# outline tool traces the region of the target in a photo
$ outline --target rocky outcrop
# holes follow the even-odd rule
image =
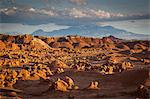
[[[99,83],[96,81],[95,82],[91,82],[89,86],[88,85],[87,89],[95,89],[93,90],[98,89],[99,89],[98,86]]]
[[[73,47],[71,43],[69,42],[55,42],[53,43],[49,46],[56,48],[68,48],[72,49]]]
[[[50,68],[54,69],[55,68],[69,68],[69,66],[68,66],[63,62],[59,60],[56,60],[52,61]]]
[[[30,45],[31,49],[36,50],[45,49],[49,49],[50,47],[50,46],[40,39],[34,37],[32,41],[31,39]]]
[[[71,80],[71,78],[67,76],[66,75],[65,80],[68,85],[68,89],[72,89],[74,86],[74,82],[72,78]]]
[[[27,34],[25,34],[22,39],[23,39],[23,44],[29,44],[33,39],[33,37],[31,35]]]
[[[59,79],[61,78],[56,79],[58,80],[54,82],[51,87],[55,89],[56,90],[66,92],[70,90],[74,90],[78,89],[78,86],[75,85],[73,79],[67,76],[66,75],[64,80]]]
[[[1,40],[0,41],[0,50],[2,50],[6,49],[6,47],[5,43]]]
[[[139,85],[136,91],[136,98],[147,99],[149,99],[149,95],[148,88],[147,88],[143,85]]]
[[[122,68],[125,70],[132,69],[133,67],[133,65],[129,62],[123,62],[122,64]]]
[[[55,91],[56,90],[65,92],[68,91],[68,84],[64,81],[59,78],[58,79],[54,84]]]

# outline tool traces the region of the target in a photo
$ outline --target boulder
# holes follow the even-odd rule
[[[74,81],[69,77],[67,76],[66,75],[65,80],[68,85],[68,89],[72,89],[74,85]]]
[[[88,85],[87,89],[99,89],[98,86],[99,83],[96,81],[95,82],[91,82],[89,86]]]
[[[5,77],[5,75],[1,73],[0,76],[0,80],[5,80],[6,75]]]
[[[31,35],[27,34],[26,33],[23,37],[23,42],[24,44],[28,44],[32,41],[33,37]]]
[[[107,66],[107,70],[106,68],[107,72],[106,70],[105,74],[113,74],[114,72],[113,71],[113,67],[111,66]]]
[[[69,68],[69,66],[68,66],[63,62],[59,60],[56,60],[51,63],[51,67],[49,68]]]
[[[48,44],[49,44],[55,41],[56,40],[52,37],[48,37],[50,38],[46,38],[45,42]]]
[[[59,78],[58,79],[54,84],[55,91],[56,90],[64,92],[68,91],[68,84],[64,81]]]
[[[125,70],[132,69],[133,67],[133,65],[129,62],[123,62],[122,64],[122,68]]]
[[[5,43],[1,40],[0,41],[0,50],[2,50],[6,49],[6,47]]]
[[[108,37],[103,37],[102,39],[103,43],[114,43],[112,38]]]
[[[0,87],[5,87],[4,83],[5,85],[5,81],[1,80],[0,81]]]
[[[30,75],[30,80],[39,80],[41,78],[35,73],[34,73]]]
[[[15,70],[12,70],[11,73],[12,78],[16,78],[18,74]]]
[[[30,72],[28,70],[22,69],[17,77],[21,77],[22,80],[29,80],[30,78]]]
[[[45,80],[46,80],[46,73],[44,71],[40,70],[39,69],[36,73],[37,75]]]
[[[46,43],[40,39],[34,37],[32,41],[31,41],[29,46],[30,46],[31,49],[35,50],[48,49],[51,47]]]
[[[62,68],[57,68],[56,73],[59,73],[57,74],[62,73],[64,72],[64,69]]]
[[[50,45],[54,48],[73,48],[72,44],[69,42],[55,42]]]
[[[144,64],[150,64],[150,60],[148,59],[143,59],[144,61],[143,60]]]
[[[11,43],[15,42],[15,37],[14,36],[10,36],[10,34],[7,38],[7,42],[11,42]]]
[[[139,85],[136,92],[136,98],[143,99],[149,99],[149,93],[147,88],[143,85]]]
[[[146,48],[144,45],[140,44],[135,44],[133,48],[133,49],[137,50],[141,50],[139,49],[145,50]]]
[[[54,74],[52,72],[47,66],[46,71],[46,75],[50,76]]]

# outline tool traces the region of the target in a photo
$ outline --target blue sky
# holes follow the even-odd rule
[[[150,1],[148,0],[0,0],[0,14],[1,18],[0,21],[1,27],[7,27],[9,28],[12,24],[20,24],[18,25],[18,26],[23,28],[23,26],[19,25],[21,24],[25,25],[27,29],[27,25],[32,26],[34,25],[34,30],[35,29],[41,27],[39,28],[46,29],[40,25],[47,24],[47,26],[50,26],[50,24],[56,24],[51,26],[54,28],[49,30],[61,29],[63,27],[65,28],[70,26],[74,26],[99,22],[102,23],[110,23],[107,25],[111,25],[114,26],[114,23],[111,22],[120,22],[117,24],[120,24],[121,26],[120,27],[115,25],[117,27],[124,29],[129,29],[125,26],[130,23],[126,22],[129,20],[135,20],[137,21],[143,19],[148,21],[150,17],[150,13],[149,8]],[[150,34],[146,32],[149,30],[147,27],[145,32],[143,28],[141,30],[131,29],[128,30],[134,32],[139,33],[141,32]],[[148,24],[149,26],[149,21],[148,22],[144,21],[141,21],[143,25],[142,26],[137,22],[137,26],[134,27],[144,27]],[[125,22],[126,25],[122,25],[121,24],[121,22]],[[6,28],[1,31],[2,32],[6,32]],[[9,23],[10,24],[5,24],[5,23]],[[24,29],[23,31],[26,32],[26,31]],[[27,31],[27,32],[31,32],[32,31]],[[128,26],[129,28],[132,26]]]

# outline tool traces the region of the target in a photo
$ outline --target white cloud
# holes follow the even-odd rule
[[[102,10],[96,10],[90,9],[89,12],[91,15],[92,16],[94,16],[98,18],[106,18],[119,17],[124,17],[124,15],[120,13],[115,13],[109,12]]]
[[[62,17],[78,18],[97,18],[101,19],[106,18],[119,17],[123,17],[126,16],[120,13],[115,13],[109,12],[102,10],[99,9],[99,10],[90,9],[86,8],[87,9],[83,8],[85,9],[73,8],[68,8],[60,10],[54,8],[52,9],[37,9],[30,7],[32,8],[19,8],[13,7],[11,8],[6,8],[0,9],[0,12],[2,12],[6,14],[7,15],[12,15],[16,13],[18,11],[22,12],[26,14],[27,13],[32,13],[50,16],[53,17],[57,16],[61,18]]]
[[[78,5],[85,5],[86,4],[86,0],[71,0],[69,1]]]
[[[111,13],[111,16],[116,17],[124,17],[126,15],[119,13],[115,14],[117,13]]]
[[[41,9],[37,11],[38,13],[43,14],[50,16],[57,16],[57,13],[51,10],[49,10]]]
[[[72,9],[66,9],[67,13],[70,17],[79,18],[88,17],[88,16],[84,11],[74,8]]]
[[[42,14],[50,16],[56,16],[57,14],[54,10],[54,8],[49,10],[43,9],[41,9],[29,8],[28,11],[31,12]]]
[[[21,8],[13,7],[11,8],[4,8],[0,9],[0,12],[5,13],[7,15],[13,15],[18,11],[19,12],[23,12],[25,14],[30,13],[34,13],[32,14],[36,13],[35,14],[37,13],[43,15],[53,16],[57,16],[59,14],[57,13],[56,12],[54,8],[52,9],[46,10],[48,9],[37,9],[30,7],[32,8]]]
[[[101,10],[95,11],[97,10],[90,9],[90,14],[93,16],[100,18],[110,18],[111,16],[112,15],[108,12]]]
[[[17,10],[17,7],[13,7],[14,10]]]
[[[37,11],[33,8],[30,8],[29,11],[33,12]]]
[[[45,10],[47,9],[41,9],[29,8],[29,9],[25,11],[29,12],[36,13],[38,14],[52,16],[57,16],[58,14],[54,11],[54,7],[53,9]]]
[[[12,15],[16,13],[16,8],[13,7],[12,9],[8,8],[6,8],[0,9],[0,12],[2,12],[6,14],[7,15]]]
[[[85,17],[92,18],[104,18],[119,17],[123,17],[124,15],[120,13],[112,13],[102,10],[87,9],[80,9],[74,8],[70,9],[66,8],[65,11],[65,15],[67,15],[71,17],[78,18],[85,18],[83,17],[87,18]]]

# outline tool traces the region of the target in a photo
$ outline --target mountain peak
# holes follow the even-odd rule
[[[45,33],[44,30],[40,29],[39,29],[35,31],[30,35],[38,36],[41,36]]]
[[[44,32],[44,30],[40,29],[39,29],[34,32]]]

